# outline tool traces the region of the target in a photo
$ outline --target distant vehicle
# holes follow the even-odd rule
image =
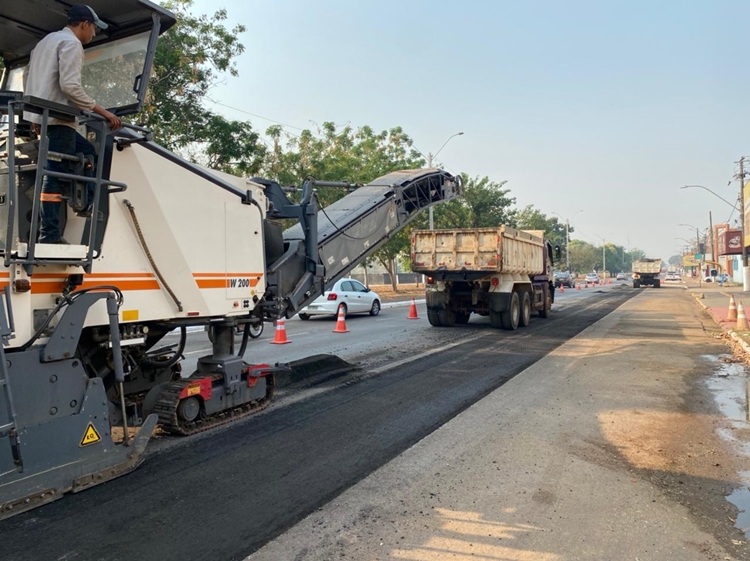
[[[660,258],[652,259],[644,258],[633,262],[633,288],[639,288],[642,286],[651,286],[655,288],[660,288],[661,260]]]
[[[628,278],[626,274],[627,273],[621,272],[616,275],[616,280],[619,281],[627,281],[628,279]]]
[[[557,289],[563,286],[567,288],[575,288],[575,282],[572,276],[569,272],[555,272],[554,275],[554,284]]]
[[[378,294],[354,279],[344,278],[335,283],[331,289],[327,291],[298,313],[300,320],[309,320],[312,315],[322,315],[337,316],[339,309],[343,310],[344,315],[356,313],[368,313],[373,316],[377,316],[381,309],[381,300]]]
[[[594,273],[588,273],[585,278],[585,280],[587,284],[591,284],[598,283],[600,279],[599,280],[598,274]]]
[[[667,281],[680,281],[681,279],[680,274],[676,272],[672,271],[674,272],[667,272],[665,279]]]

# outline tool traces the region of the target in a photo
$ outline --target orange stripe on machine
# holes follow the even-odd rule
[[[242,288],[252,288],[258,285],[263,276],[263,273],[194,273],[195,280],[198,287],[202,289],[229,288],[229,289]]]

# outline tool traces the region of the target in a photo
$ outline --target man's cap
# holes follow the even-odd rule
[[[76,4],[71,7],[68,13],[68,21],[71,22],[88,21],[93,23],[102,30],[107,29],[108,25],[101,20],[99,18],[94,10],[89,6],[81,4]]]

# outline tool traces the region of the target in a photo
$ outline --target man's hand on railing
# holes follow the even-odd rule
[[[105,118],[109,123],[111,130],[116,130],[122,127],[122,123],[121,119],[112,113],[108,111],[99,105],[95,105],[93,111],[99,115]]]

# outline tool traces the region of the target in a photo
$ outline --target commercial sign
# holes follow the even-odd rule
[[[744,239],[744,246],[750,246],[750,224],[750,180],[744,186],[742,192],[743,198],[744,222],[745,226]]]
[[[721,233],[718,238],[718,255],[729,255],[742,254],[742,245],[741,241],[742,237],[742,230],[728,230]]]
[[[696,267],[700,266],[700,262],[696,260],[694,255],[684,255],[683,258],[683,267]]]

